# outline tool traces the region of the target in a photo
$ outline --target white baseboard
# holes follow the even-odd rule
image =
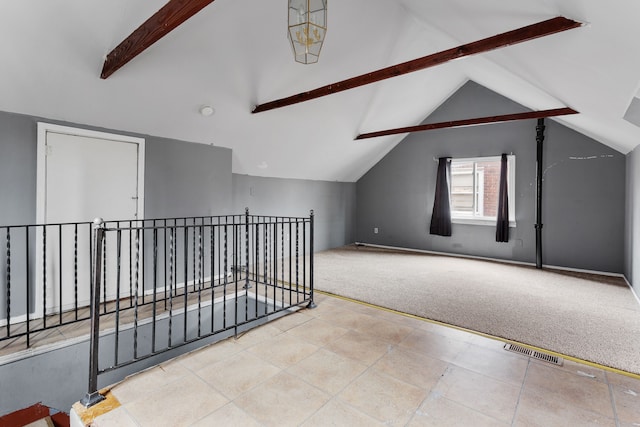
[[[409,248],[356,242],[355,245],[367,246],[371,247],[410,252],[414,252],[452,257],[471,259],[490,261],[498,262],[517,265],[530,266],[535,266],[535,263],[488,257],[477,256],[451,253]],[[580,269],[567,267],[548,265],[545,264],[544,267],[550,269],[575,272],[582,273],[593,274],[612,277],[619,277],[626,278],[623,274],[619,273],[605,272],[593,270]]]
[[[498,262],[517,265],[530,266],[535,266],[535,263],[530,263],[526,262],[494,258],[450,253],[433,251],[392,246],[355,242],[354,245],[366,246],[378,248],[410,252],[415,252],[436,255],[472,259]],[[581,273],[593,274],[611,277],[622,277],[640,306],[640,298],[624,274],[591,270],[573,268],[560,266],[544,265],[544,267],[555,270],[566,271]]]
[[[26,322],[27,318],[26,314],[21,315],[17,316],[12,316],[10,320],[11,325],[19,323]],[[7,320],[7,318],[0,319],[0,327],[6,326],[7,324]],[[30,312],[30,320],[33,316]]]
[[[640,298],[636,292],[634,288],[625,276],[623,276],[625,281],[635,298],[639,305],[640,305]]]

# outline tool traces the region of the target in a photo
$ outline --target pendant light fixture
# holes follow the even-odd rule
[[[326,33],[327,9],[327,0],[288,0],[288,36],[291,42],[296,62],[306,64],[317,63]]]

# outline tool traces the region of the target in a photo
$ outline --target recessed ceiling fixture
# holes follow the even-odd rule
[[[327,4],[327,0],[288,0],[288,35],[292,45],[296,62],[306,64],[317,63],[321,49],[326,33]]]
[[[214,114],[215,113],[215,109],[212,107],[208,105],[203,105],[205,106],[201,106],[199,111],[202,116],[208,117]]]

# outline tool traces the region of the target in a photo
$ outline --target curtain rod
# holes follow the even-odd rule
[[[479,156],[473,158],[490,157],[500,157],[502,153],[498,155],[488,156]],[[433,159],[433,161],[437,163],[439,162],[439,158],[438,158],[434,156]],[[513,156],[514,155],[513,152],[508,153],[509,156]],[[453,158],[452,157],[448,157],[449,161],[453,160]]]

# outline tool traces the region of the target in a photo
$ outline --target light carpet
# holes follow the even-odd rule
[[[623,278],[549,270],[537,270],[531,267],[479,260],[397,251],[352,245],[315,254],[315,288],[320,290],[495,336],[542,348],[573,357],[640,375],[640,306]]]

